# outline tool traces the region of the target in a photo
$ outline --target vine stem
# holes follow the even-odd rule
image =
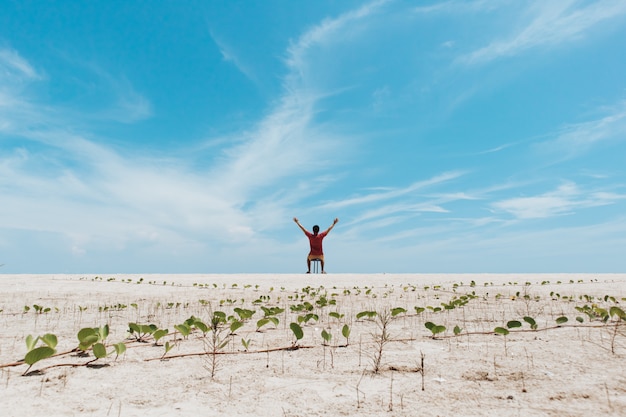
[[[317,347],[315,346],[290,346],[286,347],[282,347],[265,349],[264,350],[248,351],[240,352],[242,351],[232,352],[215,352],[216,355],[226,355],[247,354],[251,354],[266,353],[278,351],[289,351],[303,349],[307,349]],[[148,361],[161,360],[184,357],[197,356],[203,356],[208,354],[205,352],[194,352],[192,353],[187,353],[172,355],[161,357],[144,359],[144,361]],[[213,355],[213,352],[209,353]]]

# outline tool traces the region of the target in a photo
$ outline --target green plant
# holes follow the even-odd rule
[[[616,337],[619,332],[619,327],[622,323],[622,321],[626,321],[626,313],[620,308],[616,306],[612,306],[609,311],[610,316],[616,318],[615,322],[611,336],[611,352],[615,355],[615,341]]]
[[[431,338],[435,339],[437,334],[439,334],[445,332],[446,328],[445,326],[441,325],[437,325],[432,322],[426,322],[425,325],[426,328],[431,331],[432,334]]]
[[[535,320],[532,318],[528,316],[523,317],[523,319],[525,322],[529,324],[532,330],[536,330],[537,329],[537,325]]]
[[[146,324],[129,323],[129,334],[134,337],[137,342],[147,342],[146,338],[151,335],[158,330],[157,326],[153,324],[145,325]]]
[[[400,314],[406,313],[407,311],[407,310],[401,307],[398,307],[391,309],[391,313],[392,317],[394,317]]]
[[[308,323],[310,320],[317,321],[319,320],[319,316],[317,314],[311,313],[307,313],[309,314],[297,316],[297,319],[298,323]]]
[[[79,344],[78,349],[85,352],[91,348],[97,343],[105,341],[109,334],[109,328],[108,324],[103,326],[95,328],[83,328],[78,332],[77,337]]]
[[[222,338],[222,326],[225,322],[225,313],[216,310],[211,316],[210,325],[210,334],[208,338],[203,339],[205,344],[205,351],[208,356],[208,363],[205,367],[209,370],[212,378],[214,378],[218,368],[218,354],[228,343],[228,338]]]
[[[294,347],[296,346],[298,341],[302,339],[304,334],[303,331],[302,327],[297,323],[292,322],[291,324],[290,322],[290,328],[295,336],[295,340],[292,344],[293,348]]]
[[[164,359],[168,352],[175,346],[175,342],[170,343],[170,341],[166,341],[166,342],[164,345],[165,350],[164,353],[161,357],[161,359]]]
[[[324,329],[323,329],[321,333],[321,335],[326,345],[329,345],[332,338],[332,334]]]
[[[378,328],[378,333],[374,334],[374,338],[375,350],[372,357],[373,372],[377,374],[380,370],[382,365],[382,359],[385,347],[390,340],[390,335],[388,329],[392,317],[388,311],[384,311],[377,315],[376,323]]]
[[[329,316],[334,318],[338,320],[342,319],[344,316],[344,314],[341,314],[337,312],[331,312],[330,311]]]
[[[247,352],[249,349],[251,342],[251,340],[250,339],[246,339],[242,338],[241,341],[242,346],[243,346],[245,351]]]
[[[243,321],[242,321],[235,320],[231,322],[230,327],[230,334],[233,335],[234,335],[236,331],[244,325]]]
[[[257,321],[257,327],[256,332],[260,332],[262,327],[270,323],[273,323],[277,327],[279,323],[279,319],[276,317],[266,317]]]
[[[351,332],[351,331],[350,327],[346,324],[344,324],[344,325],[341,332],[343,337],[346,339],[346,346],[350,345],[349,344],[349,339]]]
[[[155,346],[158,346],[158,341],[169,333],[169,330],[167,329],[157,329],[152,335],[154,339],[155,343]]]
[[[506,340],[507,342],[507,337],[509,334],[510,333],[508,329],[503,327],[496,327],[494,330],[495,333],[504,336],[504,342],[505,356],[507,356],[507,347]]]
[[[32,366],[39,361],[53,356],[56,352],[55,348],[58,342],[56,335],[48,333],[34,339],[32,335],[28,335],[25,340],[27,348],[27,352],[24,359],[24,362],[29,365],[23,375],[27,375]],[[38,347],[35,346],[40,340],[43,344]]]
[[[191,332],[191,328],[188,324],[184,323],[180,324],[176,324],[174,325],[174,329],[178,330],[178,331],[184,339],[188,339],[187,338]]]
[[[113,345],[114,349],[114,350],[116,353],[116,361],[118,357],[126,352],[126,346],[123,342],[119,342],[119,343]]]
[[[240,320],[245,322],[245,321],[250,319],[257,312],[254,310],[244,309],[237,307],[232,310],[239,316]]]
[[[377,316],[377,312],[375,311],[364,311],[357,313],[356,318],[358,320],[363,319],[361,318],[365,317],[369,319],[372,319]]]

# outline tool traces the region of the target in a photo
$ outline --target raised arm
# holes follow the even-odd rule
[[[298,219],[295,216],[293,219],[294,221],[298,226],[305,234],[309,233],[311,232],[309,232],[300,224]]]
[[[324,232],[327,234],[328,234],[338,222],[340,220],[337,218],[335,218],[332,225]]]

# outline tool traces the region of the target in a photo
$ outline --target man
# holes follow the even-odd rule
[[[319,234],[319,226],[317,225],[313,226],[313,234],[307,230],[299,223],[298,219],[294,217],[294,221],[309,239],[310,245],[310,251],[307,260],[307,269],[308,267],[307,275],[311,270],[311,261],[315,259],[319,259],[321,264],[321,272],[325,275],[324,267],[325,263],[322,245],[322,241],[338,222],[338,218],[335,218],[333,224],[325,231]]]

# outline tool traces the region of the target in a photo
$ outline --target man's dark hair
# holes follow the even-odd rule
[[[318,234],[318,233],[320,229],[318,225],[314,225],[313,228],[313,230],[314,234]]]

